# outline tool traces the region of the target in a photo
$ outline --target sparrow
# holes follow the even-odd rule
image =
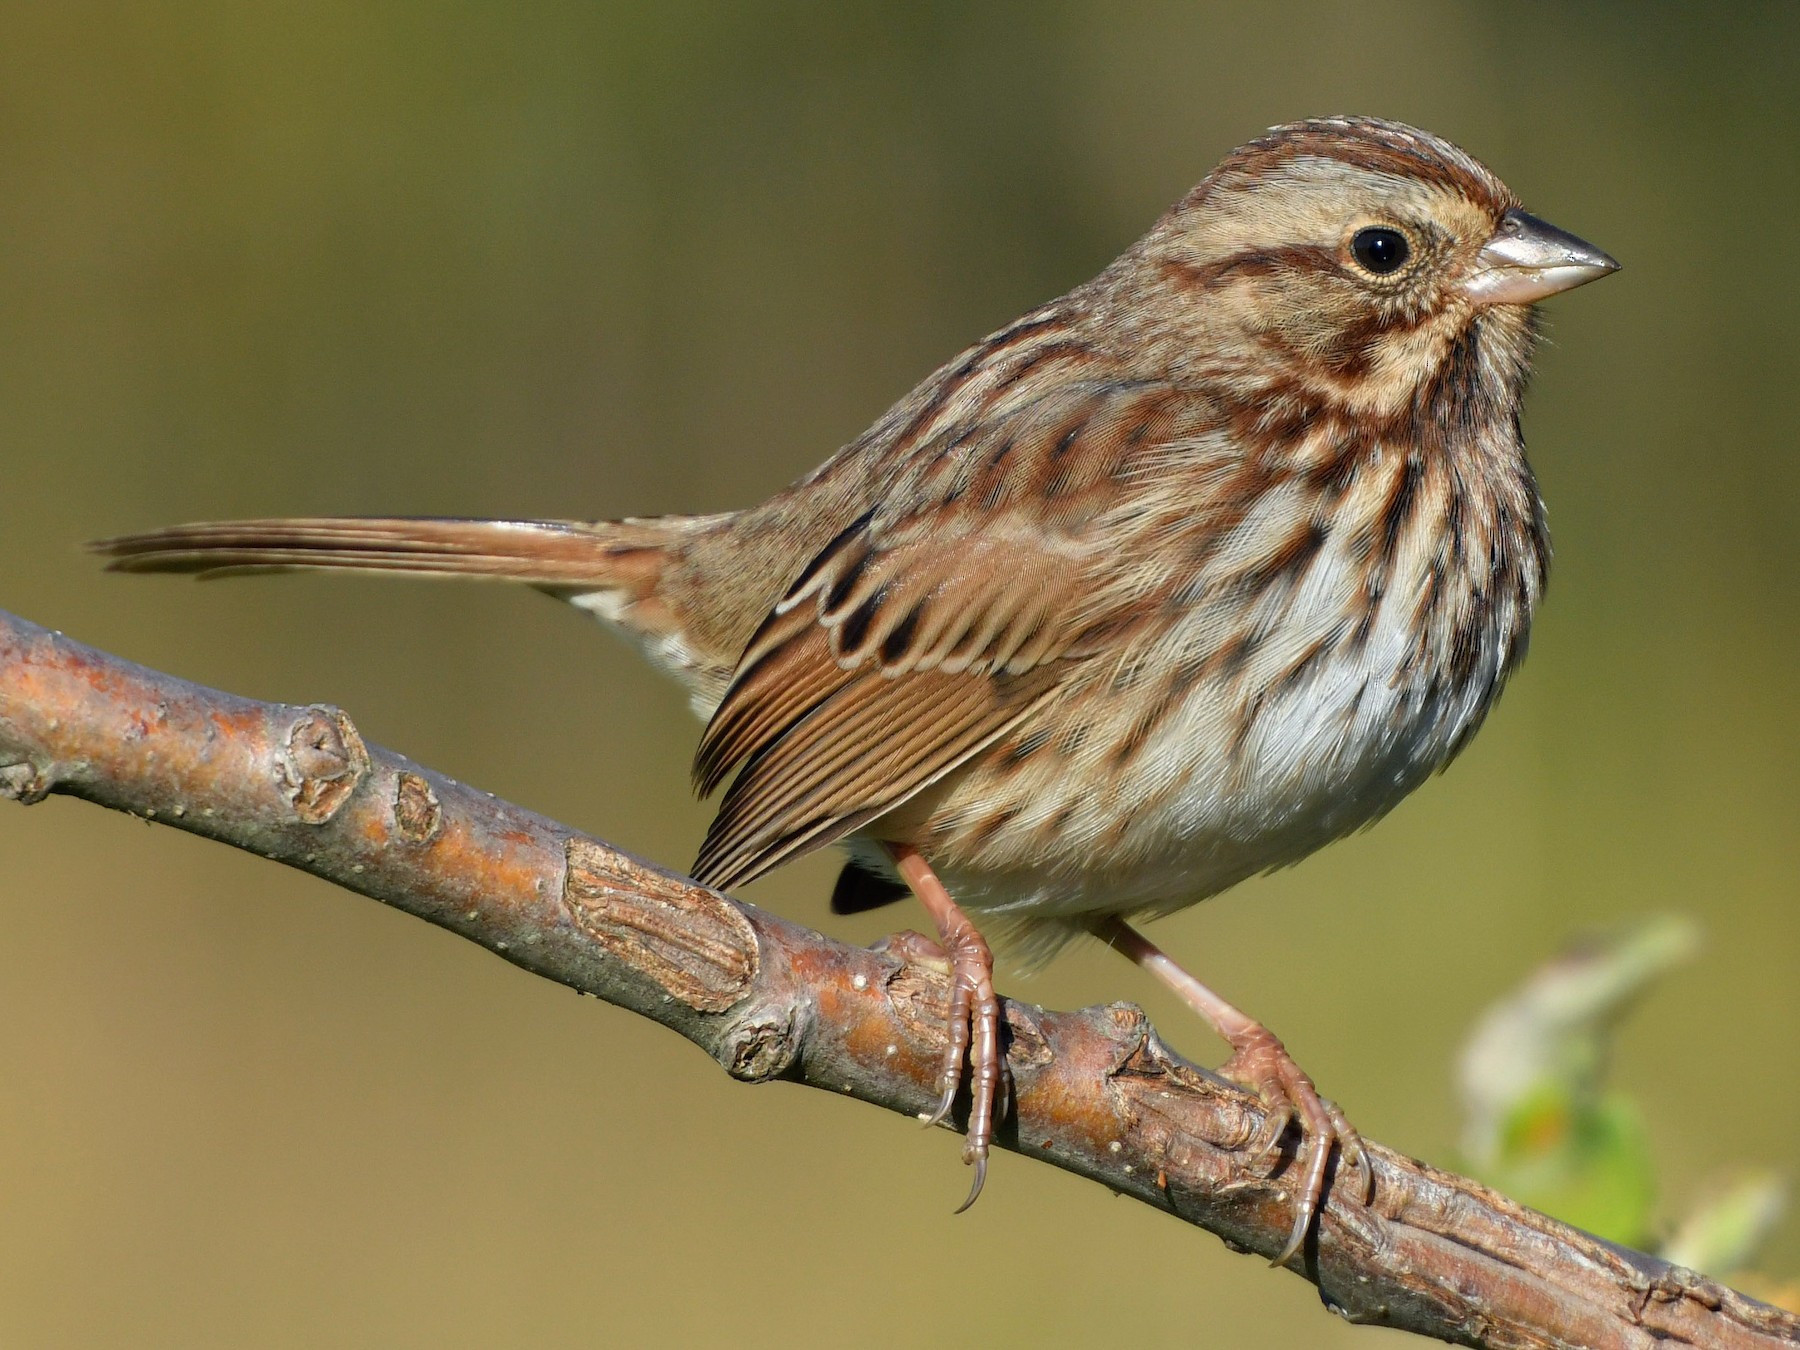
[[[953,987],[935,1123],[949,1116],[967,1071],[971,1087],[965,1157],[978,1195],[1006,1082],[988,929],[1039,960],[1076,935],[1096,935],[1180,994],[1233,1048],[1222,1072],[1266,1101],[1271,1154],[1297,1122],[1295,1218],[1280,1265],[1299,1252],[1320,1205],[1334,1151],[1372,1195],[1373,1171],[1356,1132],[1269,1031],[1177,965],[1133,924],[1186,907],[1374,822],[1466,745],[1523,655],[1549,562],[1544,513],[1519,428],[1538,302],[1617,270],[1606,253],[1530,214],[1488,168],[1436,135],[1375,117],[1329,117],[1280,126],[1236,149],[1099,275],[994,332],[947,361],[821,467],[759,505],[728,513],[598,521],[299,517],[184,525],[99,542],[116,571],[220,573],[347,569],[518,581],[570,602],[624,635],[682,685],[705,724],[693,768],[701,792],[724,791],[691,875],[723,891],[831,843],[850,852],[831,906],[848,913],[912,893],[931,917]]]

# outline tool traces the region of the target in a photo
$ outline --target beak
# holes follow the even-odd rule
[[[1498,228],[1477,255],[1473,272],[1460,285],[1464,293],[1481,305],[1530,304],[1604,276],[1619,269],[1620,264],[1596,247],[1517,208],[1506,212]]]

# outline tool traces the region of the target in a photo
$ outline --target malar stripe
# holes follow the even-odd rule
[[[1334,340],[1328,349],[1310,353],[1340,380],[1357,380],[1369,375],[1388,340],[1409,334],[1432,323],[1438,315],[1432,310],[1422,309],[1415,314],[1380,311],[1334,335]]]

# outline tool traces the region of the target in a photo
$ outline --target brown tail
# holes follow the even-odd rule
[[[614,627],[687,688],[694,707],[705,717],[722,692],[743,639],[710,608],[719,589],[680,584],[685,553],[731,522],[730,515],[643,518],[596,523],[425,518],[291,518],[190,524],[98,541],[89,547],[108,558],[108,570],[127,572],[179,572],[207,577],[296,570],[358,570],[432,577],[481,577],[525,583],[565,599]]]
[[[211,576],[307,569],[351,569],[447,576],[477,576],[559,587],[619,589],[647,594],[662,566],[664,551],[688,522],[679,518],[590,524],[546,521],[500,521],[427,518],[292,518],[190,524],[98,541],[89,547],[110,559],[107,569],[125,572],[180,572]]]
[[[290,518],[189,524],[93,542],[113,571],[190,573],[205,577],[299,570],[362,570],[425,576],[491,578],[529,584],[577,604],[615,627],[697,694],[716,699],[735,654],[712,651],[689,632],[694,616],[682,612],[663,591],[664,578],[686,544],[728,518],[671,516],[596,523],[419,518]]]

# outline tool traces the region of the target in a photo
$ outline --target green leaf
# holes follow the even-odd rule
[[[1656,1188],[1645,1126],[1636,1108],[1624,1097],[1613,1093],[1583,1100],[1559,1083],[1548,1082],[1519,1098],[1503,1119],[1496,1156],[1482,1170],[1484,1180],[1525,1203],[1610,1240],[1638,1247],[1648,1241]]]

